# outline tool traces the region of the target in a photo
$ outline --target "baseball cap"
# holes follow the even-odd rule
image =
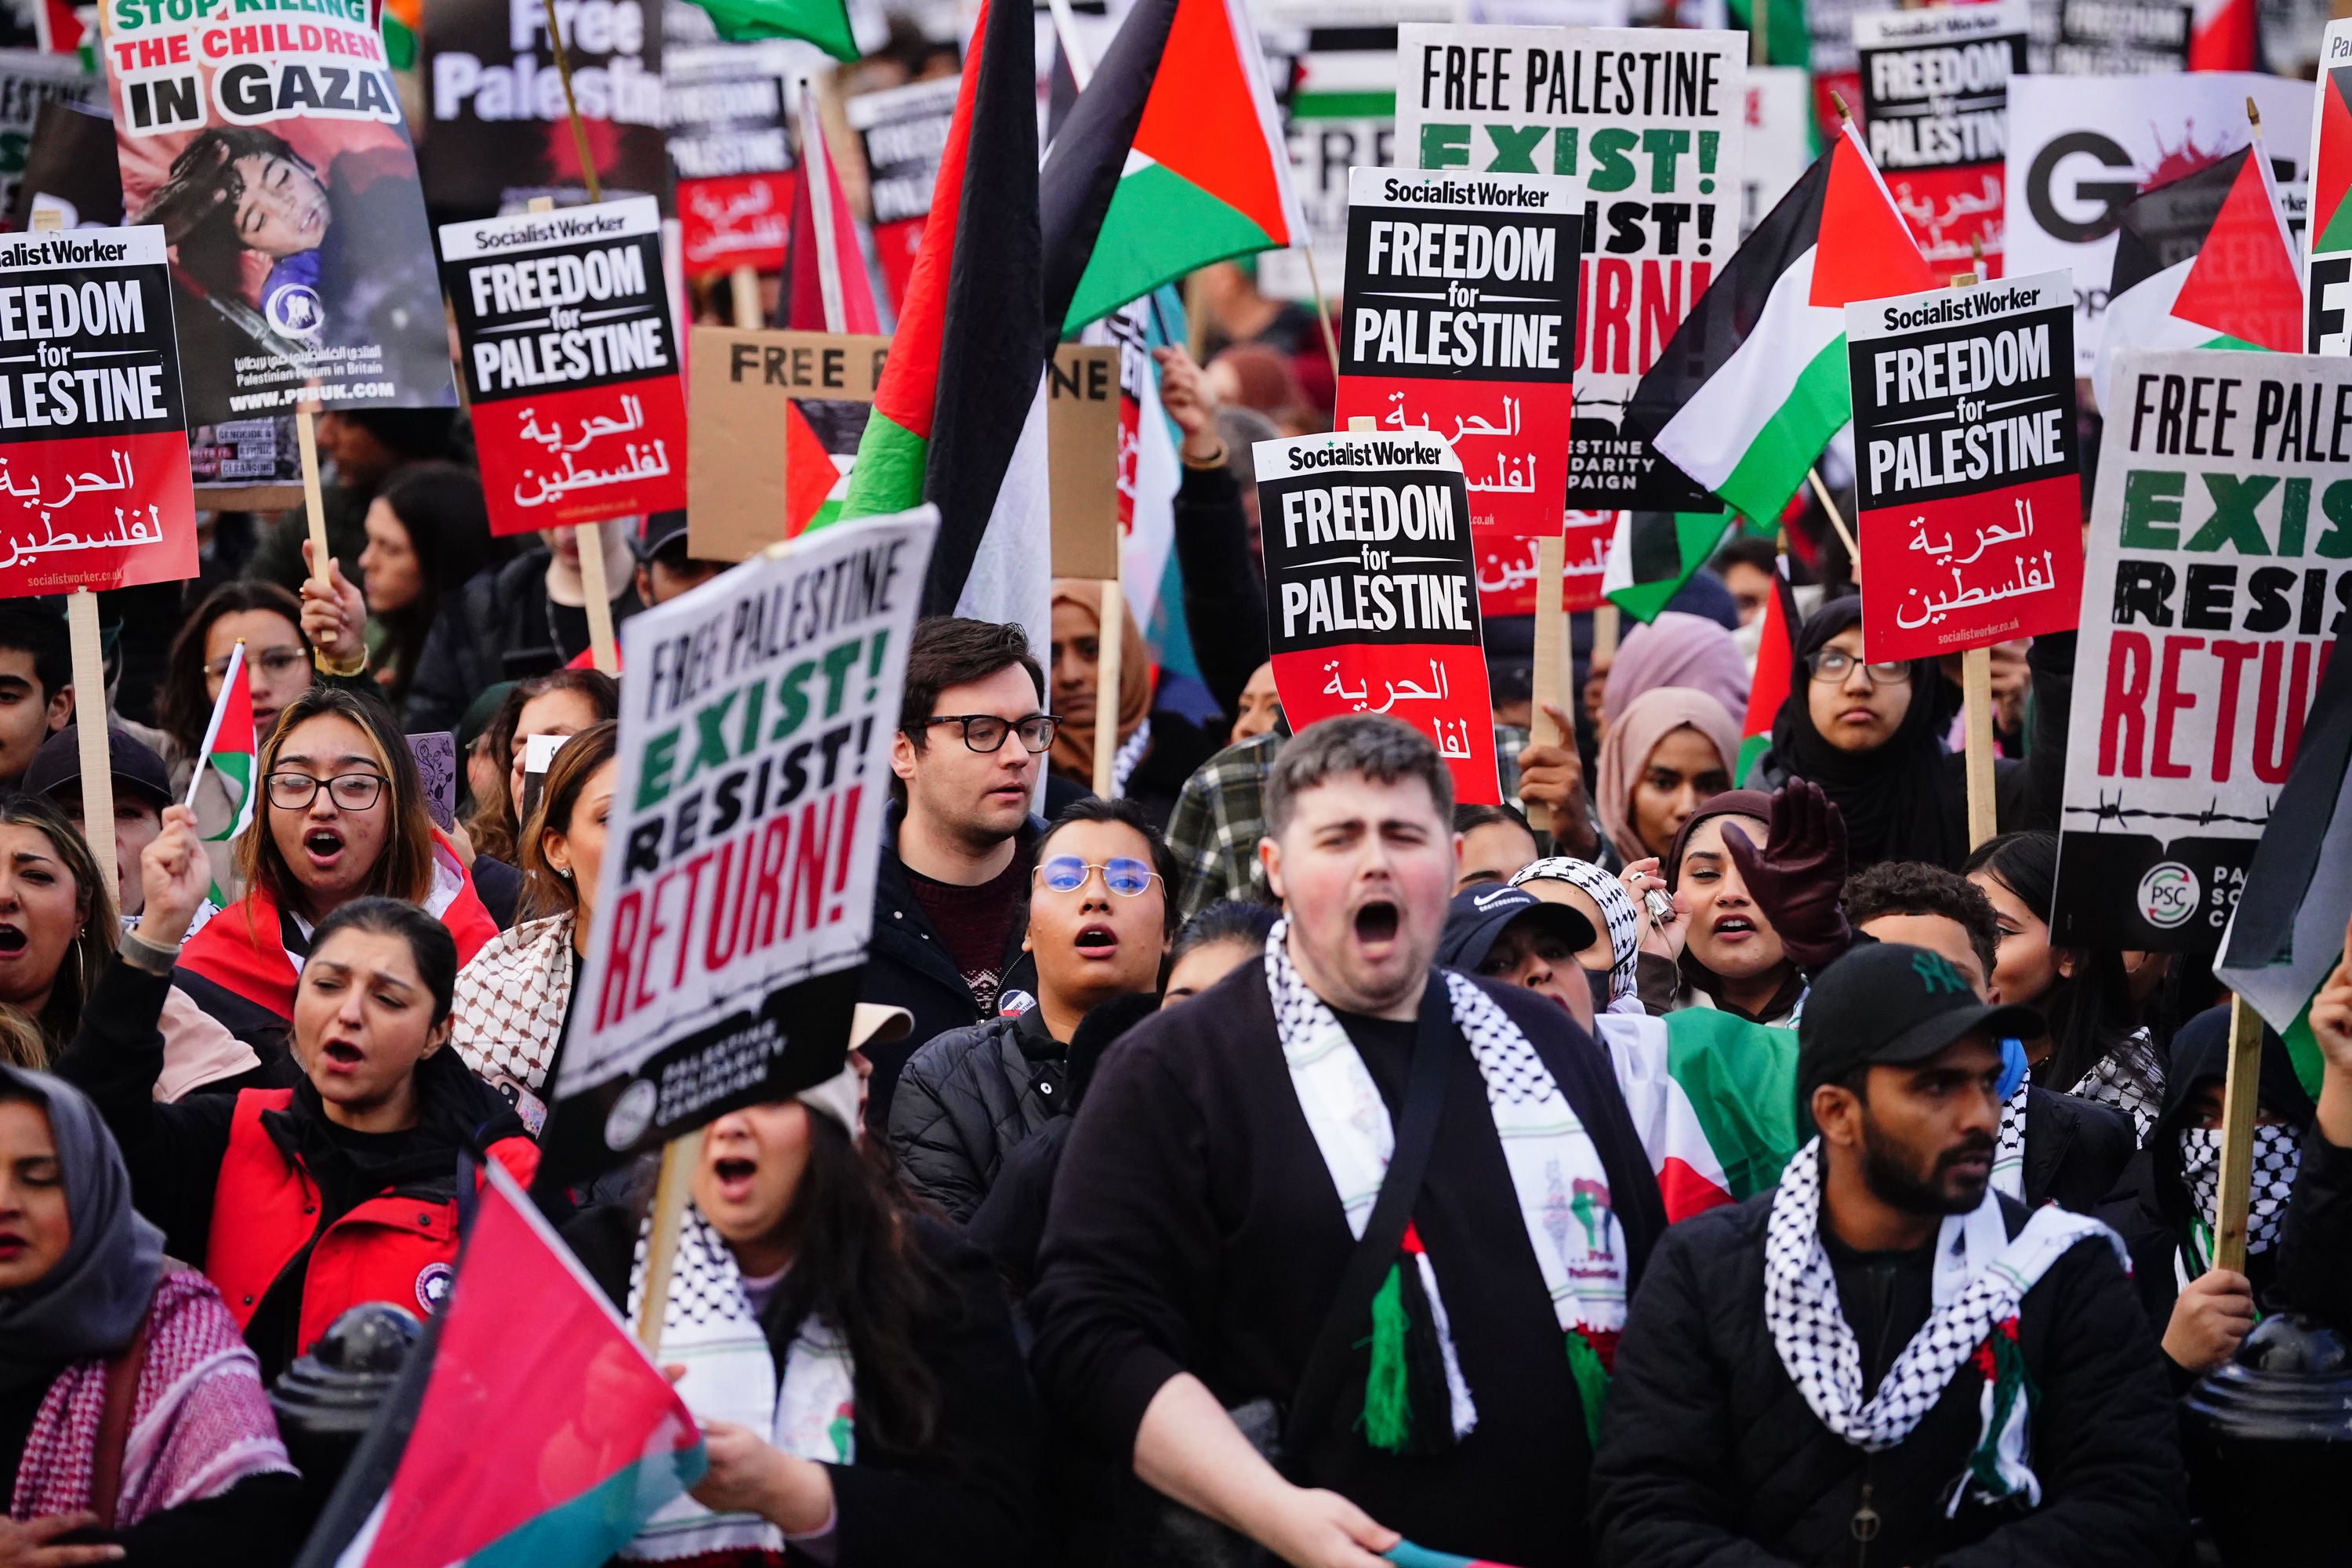
[[[2045,1026],[2029,1006],[1983,1004],[1964,976],[1945,957],[1924,948],[1892,942],[1866,942],[1851,949],[1815,977],[1799,1024],[1799,1091],[1801,1096],[1862,1065],[1905,1065],[1926,1060],[1966,1036],[2031,1037]]]
[[[110,771],[118,795],[127,794],[148,801],[159,809],[174,802],[168,772],[159,755],[121,728],[109,726]],[[27,769],[21,784],[26,792],[47,795],[68,784],[79,787],[82,776],[78,726],[69,724],[43,742]]]
[[[1506,927],[1521,917],[1528,917],[1564,936],[1571,951],[1580,951],[1594,942],[1596,934],[1589,921],[1573,907],[1547,901],[1507,884],[1479,884],[1456,894],[1449,904],[1448,917],[1438,944],[1436,963],[1465,972],[1475,971]]]
[[[675,566],[688,558],[688,511],[682,509],[647,514],[642,536],[637,542],[639,559],[647,563],[665,555],[665,564]]]

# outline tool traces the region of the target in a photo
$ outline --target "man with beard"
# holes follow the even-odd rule
[[[1594,1467],[1595,1520],[1607,1562],[2126,1564],[2171,1562],[2186,1533],[2178,1436],[2157,1354],[2112,1232],[2053,1205],[2032,1213],[1990,1189],[2002,1058],[1996,1041],[2031,1026],[2022,1009],[1984,1005],[1948,961],[1924,948],[1885,942],[1855,949],[1816,979],[1800,1029],[1799,1105],[1819,1128],[1770,1192],[1679,1224],[1659,1246],[1621,1342],[1604,1436]]]
[[[1157,1561],[1228,1526],[1301,1568],[1373,1568],[1402,1536],[1429,1548],[1533,1568],[1592,1563],[1582,1485],[1624,1302],[1664,1223],[1656,1185],[1601,1055],[1564,1009],[1542,995],[1432,967],[1456,873],[1450,775],[1429,738],[1395,720],[1368,714],[1318,722],[1288,742],[1271,768],[1261,862],[1286,912],[1256,961],[1126,1033],[1087,1091],[1060,1166],[1032,1297],[1035,1370],[1048,1399],[1112,1461],[1160,1494],[1132,1487],[1107,1561]]]

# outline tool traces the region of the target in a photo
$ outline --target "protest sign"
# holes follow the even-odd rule
[[[2055,74],[2079,76],[2168,75],[2187,70],[2195,5],[2192,0],[2059,0],[2057,37],[2052,51],[2051,68]]]
[[[765,273],[783,268],[797,175],[786,121],[786,83],[793,67],[793,49],[781,39],[745,44],[707,43],[669,49],[664,68],[669,154],[676,179],[683,259],[689,276],[712,276],[745,267]]]
[[[2229,920],[2247,866],[2290,769],[2315,683],[2352,605],[2352,362],[2245,352],[2122,350],[2116,359],[2113,407],[2102,443],[2084,576],[2052,941],[2067,946],[2211,952]]]
[[[1058,345],[1046,366],[1048,458],[1053,575],[1116,582],[1120,578],[1119,451],[1122,407],[1119,352],[1116,347]]]
[[[811,533],[622,624],[623,663],[633,673],[620,719],[619,771],[573,1029],[558,1069],[545,1160],[560,1177],[592,1173],[693,1129],[740,1105],[785,1099],[841,1067],[869,931],[906,658],[938,514],[929,507]]]
[[[1742,210],[1738,229],[1744,240],[1804,174],[1815,156],[1807,72],[1797,67],[1751,66],[1747,72],[1742,153]]]
[[[1930,265],[1946,273],[1974,269],[1986,279],[2001,277],[2008,85],[2011,75],[2024,73],[2027,40],[2024,0],[1860,15],[1853,19],[1861,86],[1861,116],[1869,149],[1906,225]]]
[[[1562,541],[1563,574],[1559,578],[1564,610],[1572,613],[1591,609],[1601,603],[1608,554],[1621,513],[1570,510],[1564,512],[1564,525],[1549,535],[1517,533],[1473,527],[1475,579],[1484,616],[1528,615],[1538,612],[1539,589],[1546,580],[1540,563],[1538,545],[1546,537]]]
[[[1897,9],[1896,0],[1807,0],[1802,8],[1808,49],[1807,63],[1811,79],[1810,105],[1817,130],[1825,138],[1835,135],[1841,120],[1835,102],[1841,98],[1850,108],[1858,103],[1862,89],[1855,39],[1855,24],[1862,16]]]
[[[902,308],[933,194],[933,186],[952,120],[961,77],[949,77],[852,97],[843,106],[865,163],[874,244],[893,310]]]
[[[2310,180],[2309,148],[2301,128],[2311,122],[2313,84],[2251,73],[2201,72],[2166,78],[2017,77],[2009,87],[2009,152],[2005,176],[2003,233],[2008,271],[2021,274],[2071,269],[2076,291],[2075,362],[2077,376],[2092,375],[2103,335],[2115,258],[2116,215],[2138,193],[2190,173],[2249,144],[2245,101],[2252,97],[2266,126],[2264,139],[2290,230],[2299,237],[2305,226]]]
[[[1432,736],[1453,773],[1457,801],[1498,805],[1500,794],[1463,470],[1444,438],[1431,433],[1358,430],[1256,443],[1254,448],[1265,561],[1272,664],[1284,711],[1294,731],[1322,719],[1368,711],[1387,713]]]
[[[1570,363],[1584,201],[1578,182],[1544,174],[1462,176],[1360,168],[1352,172],[1337,412],[1339,425],[1369,416],[1382,431],[1431,431],[1444,437],[1465,471],[1472,536],[1481,554],[1480,582],[1507,584],[1481,605],[1488,616],[1533,613],[1532,585],[1514,569],[1538,536],[1561,534],[1573,406]],[[1486,571],[1486,553],[1496,552],[1501,571]]]
[[[1846,310],[1856,457],[1865,654],[1872,660],[1917,659],[2074,626],[2081,597],[2081,515],[2072,357],[2073,289],[2066,274],[2055,273],[1847,304]]]
[[[12,229],[29,229],[35,211],[57,211],[63,227],[121,226],[124,214],[113,124],[103,103],[53,100],[42,105],[36,116],[24,166],[6,210],[6,226]]]
[[[1160,592],[1174,543],[1174,503],[1182,479],[1179,450],[1183,436],[1165,410],[1160,400],[1160,370],[1151,351],[1184,342],[1184,314],[1175,286],[1167,285],[1085,327],[1080,333],[1081,342],[1115,348],[1118,354],[1118,405],[1117,509],[1121,540],[1121,571],[1128,614],[1168,652],[1182,646],[1168,634],[1181,635],[1181,613],[1156,627],[1153,619],[1161,606]]]
[[[194,515],[164,236],[156,226],[30,234],[0,241],[0,596],[55,594],[79,588],[105,589],[187,578],[198,570]]]
[[[532,195],[581,192],[584,187],[576,142],[569,128],[562,81],[547,45],[550,7],[541,0],[425,0],[423,73],[431,118],[420,135],[425,191],[437,216],[481,216],[519,208]],[[661,14],[659,0],[566,0],[556,6],[573,89],[604,195],[667,193]]]
[[[688,468],[688,553],[696,559],[733,563],[831,521],[839,511],[890,340],[881,336],[696,327],[689,353],[691,440]]]
[[[642,196],[586,206],[443,226],[443,276],[457,327],[492,532],[506,534],[685,507],[686,414],[678,355],[658,248],[659,217],[654,199]]]
[[[1259,290],[1269,297],[1307,301],[1317,294],[1316,279],[1335,285],[1345,267],[1349,170],[1356,166],[1391,167],[1397,161],[1394,138],[1398,57],[1390,27],[1309,33],[1307,49],[1291,61],[1290,89],[1281,104],[1286,147],[1311,245],[1261,254],[1257,258]]]
[[[1403,160],[1422,169],[1557,174],[1579,181],[1587,194],[1573,362],[1576,413],[1565,502],[1573,508],[1676,510],[1701,506],[1705,493],[1645,442],[1618,435],[1622,410],[1639,383],[1738,241],[1746,35],[1702,30],[1500,28],[1416,26],[1400,28],[1398,128]]]
[[[190,468],[201,505],[221,510],[286,509],[305,504],[296,415],[283,415],[190,427],[189,439]]]
[[[10,49],[0,52],[0,212],[15,211],[17,186],[26,168],[33,133],[42,107],[49,102],[89,103],[100,95],[101,82],[73,56]]]
[[[2352,21],[2329,22],[2324,36],[2313,106],[2308,256],[2305,279],[2306,352],[2341,356],[2352,353],[2352,203],[2346,199],[2352,195]]]

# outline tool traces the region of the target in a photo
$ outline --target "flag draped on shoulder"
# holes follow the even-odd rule
[[[1623,614],[1645,623],[1654,620],[1698,568],[1706,563],[1732,523],[1728,512],[1629,511],[1621,513],[1604,565],[1602,593]]]
[[[1071,331],[1179,277],[1218,260],[1299,243],[1306,231],[1303,212],[1292,183],[1287,149],[1265,77],[1262,51],[1243,0],[1141,0],[1129,14],[1056,137],[1043,176],[1047,234],[1054,233],[1056,203],[1094,199],[1096,192],[1065,188],[1097,182],[1114,186],[1092,247],[1048,258],[1048,300],[1068,291],[1062,329]],[[1099,155],[1106,145],[1125,149],[1124,160],[1112,163]]]
[[[1686,317],[1638,388],[1624,417],[1625,429],[1647,437],[1685,473],[1751,519],[1776,519],[1832,435],[1852,418],[1844,312],[1847,302],[1927,290],[1947,283],[1928,267],[1851,122],[1740,247]]]
[[[1794,641],[1800,623],[1784,557],[1774,567],[1774,592],[1767,601],[1746,712],[1742,721],[1740,748],[1734,771],[1735,787],[1744,787],[1755,764],[1769,748],[1775,721],[1788,696],[1802,679],[1795,668]]]
[[[450,1293],[351,1463],[299,1561],[299,1568],[597,1568],[634,1537],[644,1521],[700,1479],[706,1465],[697,1422],[594,1284],[510,1176],[492,1160]]]
[[[2230,348],[2295,353],[2302,349],[2304,308],[2299,252],[2286,227],[2268,163],[2256,143],[2136,196],[2119,210],[2109,302],[2094,375],[2094,391],[2104,410],[2111,354],[2119,348]]]
[[[1758,1025],[1711,1008],[1686,1008],[1661,1017],[1620,1014],[1601,1014],[1596,1029],[1612,1060],[1629,1114],[1658,1179],[1669,1224],[1722,1204],[1738,1202],[1774,1185],[1799,1143],[1796,1123],[1796,1031]]]

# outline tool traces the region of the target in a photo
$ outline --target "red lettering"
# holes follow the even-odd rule
[[[821,916],[826,854],[831,843],[836,800],[829,797],[822,803],[813,802],[802,808],[800,828],[785,902],[785,936],[788,940],[798,929],[818,925]],[[820,806],[824,815],[819,819]]]
[[[125,71],[136,68],[136,58],[137,47],[134,42],[115,43],[112,47],[118,58],[119,68]]]
[[[638,965],[637,984],[631,994],[632,1010],[650,1005],[656,998],[648,987],[657,943],[670,930],[661,917],[667,887],[676,879],[675,870],[662,874],[655,879],[648,898],[642,960]]]
[[[2183,778],[2192,776],[2189,766],[2172,761],[2172,737],[2176,713],[2195,708],[2198,700],[2194,693],[2179,690],[2179,663],[2183,655],[2203,649],[2205,638],[2168,636],[2164,640],[2156,702],[2157,714],[2149,772],[2151,777]]]
[[[169,63],[165,39],[161,37],[142,37],[136,40],[137,64],[141,68],[163,66]]]
[[[1572,369],[1582,370],[1586,364],[1592,311],[1591,306],[1592,297],[1591,263],[1589,258],[1580,260],[1578,283],[1580,305],[1576,325],[1572,363]]]
[[[1682,265],[1676,261],[1644,260],[1642,264],[1641,331],[1638,371],[1646,375],[1682,320]]]
[[[706,850],[691,859],[682,869],[688,879],[684,903],[685,925],[680,933],[680,941],[672,984],[673,987],[682,986],[691,945],[690,937],[698,903],[697,895],[703,874],[712,858],[712,851]],[[719,911],[712,910],[712,920],[717,920]]]
[[[320,27],[312,25],[302,25],[299,31],[300,51],[307,53],[317,53],[321,51],[323,40]]]
[[[731,958],[742,912],[741,888],[743,874],[734,871],[736,840],[730,839],[718,849],[719,865],[714,880],[714,894],[706,928],[703,972],[714,973],[725,966]],[[741,841],[746,852],[744,862],[748,868],[751,842],[748,834]],[[737,884],[731,894],[728,884],[732,872]]]
[[[1594,302],[1593,342],[1594,370],[1601,374],[1630,374],[1634,335],[1632,312],[1634,302],[1634,276],[1632,264],[1620,258],[1601,258],[1596,268],[1599,290]]]
[[[2212,762],[2212,778],[2215,783],[2227,782],[2231,777],[2234,757],[2235,722],[2242,666],[2258,655],[2262,645],[2250,641],[2216,640],[2209,650],[2222,662],[2223,667],[2217,701]]]
[[[2142,777],[2142,759],[2146,731],[2144,707],[2148,692],[2152,652],[2146,634],[2119,630],[2112,635],[2100,729],[2099,774],[2109,777],[2118,773],[2118,752],[2123,777]]]
[[[761,846],[758,869],[747,925],[744,950],[747,953],[768,946],[775,941],[780,877],[788,849],[790,836],[790,813],[781,813],[768,823]]]
[[[2312,645],[2303,641],[2294,642],[2291,692],[2283,693],[2281,676],[2285,661],[2284,645],[2273,640],[2263,647],[2257,703],[2256,724],[2252,763],[2258,780],[2268,784],[2283,784],[2288,777],[2299,741],[2308,702]]]
[[[635,889],[625,892],[614,907],[612,942],[608,948],[604,983],[597,1001],[596,1026],[601,1029],[619,1022],[629,1011],[627,999],[632,965],[631,959],[642,910],[642,893]]]
[[[241,55],[259,52],[263,47],[263,35],[258,26],[238,26],[229,30],[229,48],[232,53]]]

